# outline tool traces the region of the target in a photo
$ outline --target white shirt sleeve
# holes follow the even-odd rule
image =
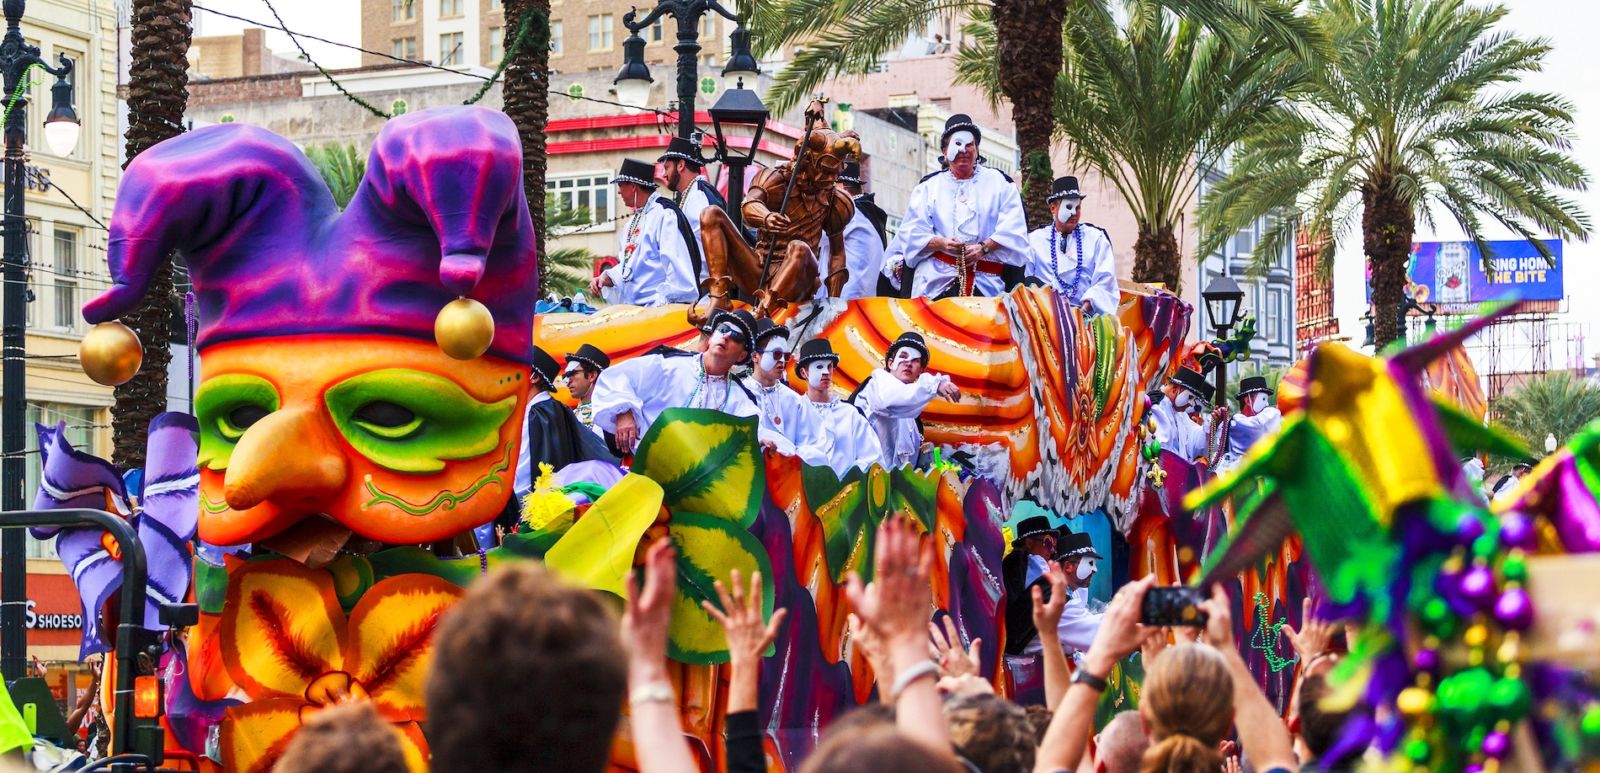
[[[652,305],[695,301],[698,281],[688,247],[679,228],[678,214],[662,204],[652,213],[655,219],[653,231],[652,247],[659,252],[664,263],[665,281],[658,287],[653,289],[656,300]]]
[[[1087,608],[1087,592],[1083,588],[1073,593],[1066,603],[1057,629],[1058,637],[1064,648],[1081,652],[1088,650],[1098,632],[1103,616],[1102,614],[1091,614]]]
[[[896,235],[902,247],[899,256],[907,267],[915,267],[933,254],[926,247],[930,239],[939,235],[936,230],[933,195],[933,190],[940,178],[936,177],[920,184],[913,190],[906,209],[906,214]]]
[[[605,432],[615,432],[616,418],[626,412],[632,412],[642,431],[644,430],[643,395],[648,394],[652,384],[661,384],[668,376],[664,367],[664,358],[657,356],[642,356],[618,363],[602,371],[597,379],[592,400],[594,425]]]
[[[869,413],[895,419],[914,418],[920,415],[935,396],[940,386],[949,381],[949,376],[925,372],[913,383],[905,384],[885,370],[877,369],[864,387],[858,399],[864,398]]]
[[[1082,299],[1090,304],[1096,313],[1115,315],[1120,305],[1120,290],[1117,284],[1115,273],[1115,258],[1109,238],[1102,232],[1097,229],[1092,229],[1096,236],[1089,242],[1093,257],[1086,256],[1086,261],[1091,268],[1085,279],[1087,285],[1082,292]]]
[[[987,238],[995,242],[997,248],[989,253],[987,259],[1015,266],[1027,266],[1030,252],[1027,225],[1020,193],[1015,185],[1005,181],[998,171],[989,170],[1000,184],[998,209],[993,231]]]
[[[841,295],[842,299],[849,300],[876,295],[876,283],[884,264],[884,247],[875,230],[859,210],[847,226],[845,232],[846,256],[849,276]]]

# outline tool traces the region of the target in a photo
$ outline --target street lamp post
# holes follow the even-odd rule
[[[73,61],[61,54],[59,67],[51,68],[40,55],[40,48],[27,44],[19,26],[25,10],[25,0],[3,0],[7,28],[0,42],[0,77],[10,107],[3,124],[4,140],[3,177],[4,182],[3,275],[5,283],[0,323],[0,443],[0,510],[17,511],[25,509],[26,392],[25,388],[26,264],[25,187],[26,99],[24,82],[34,66],[58,79],[52,90],[52,108],[43,128],[51,151],[61,155],[69,154],[77,142],[79,123],[72,105],[72,83],[66,79],[73,69]],[[0,529],[0,672],[7,682],[23,677],[26,665],[26,564],[22,529]]]
[[[717,141],[716,157],[722,161],[729,173],[727,212],[737,232],[743,229],[742,202],[745,185],[745,172],[754,161],[769,111],[754,92],[744,88],[742,78],[709,109]],[[749,148],[743,155],[732,150],[724,133],[724,128],[738,125],[754,127]]]
[[[730,37],[732,48],[730,58],[722,74],[727,83],[741,77],[753,81],[759,71],[750,49],[750,35],[739,18],[715,0],[659,0],[658,4],[641,20],[634,9],[624,15],[623,24],[632,33],[624,42],[624,63],[615,80],[620,101],[642,108],[652,79],[642,58],[645,42],[639,33],[667,14],[672,14],[677,24],[677,42],[673,49],[677,54],[678,136],[689,138],[693,135],[700,50],[699,29],[701,20],[707,12],[719,14],[737,25]]]
[[[1209,318],[1218,340],[1225,340],[1232,328],[1238,323],[1244,296],[1244,292],[1234,279],[1224,274],[1214,279],[1200,294],[1206,306]],[[1226,362],[1221,358],[1217,359],[1215,379],[1217,405],[1226,405]]]

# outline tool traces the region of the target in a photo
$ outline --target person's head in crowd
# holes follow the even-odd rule
[[[553,392],[557,389],[555,384],[560,372],[560,367],[557,361],[542,348],[534,346],[530,377],[530,384],[535,392]]]
[[[1144,754],[1141,770],[1145,773],[1216,773],[1223,761],[1218,746],[1226,737],[1234,721],[1233,683],[1224,657],[1211,647],[1195,644],[1183,644],[1166,649],[1149,665],[1142,688],[1139,710],[1151,745]]]
[[[981,771],[1026,771],[1032,769],[1037,745],[1026,711],[1011,701],[989,695],[963,695],[944,702],[944,715],[949,727],[951,741],[959,755]]]
[[[966,773],[950,754],[932,748],[901,733],[893,724],[874,720],[847,725],[843,728],[831,727],[824,734],[821,742],[800,767],[800,773],[860,773],[865,770],[874,773]]]
[[[311,715],[295,735],[273,769],[279,773],[407,773],[409,769],[399,731],[383,719],[369,701],[353,701],[334,706]]]
[[[926,369],[930,359],[930,352],[922,335],[914,332],[904,332],[890,346],[885,355],[885,368],[897,379],[908,384],[916,382]]]
[[[562,773],[594,773],[605,769],[627,689],[625,656],[615,615],[598,594],[569,586],[536,563],[508,567],[478,581],[442,619],[434,635],[434,656],[425,687],[429,716],[427,730],[435,773],[523,769]]]
[[[669,189],[675,192],[681,192],[688,189],[699,175],[702,167],[699,148],[689,138],[675,137],[670,140],[667,150],[657,160],[661,170],[661,176]]]
[[[1096,737],[1096,773],[1136,773],[1140,771],[1143,757],[1149,746],[1149,741],[1137,710],[1126,710],[1117,714]]]
[[[982,132],[967,114],[956,114],[948,117],[941,140],[941,146],[945,160],[953,176],[959,179],[966,179],[973,176],[978,159]]]
[[[839,174],[837,180],[852,197],[863,195],[863,185],[862,172],[859,162],[852,161],[846,163]]]
[[[587,402],[592,396],[595,384],[602,371],[610,366],[609,356],[592,344],[585,343],[580,346],[576,352],[567,353],[563,376],[568,390],[574,398],[582,402]]]
[[[1081,191],[1078,180],[1075,176],[1065,176],[1054,180],[1051,193],[1046,199],[1051,212],[1053,222],[1060,233],[1070,233],[1079,223],[1081,212],[1079,208],[1085,197]]]
[[[709,336],[704,360],[706,371],[709,375],[724,376],[731,367],[748,363],[754,346],[756,319],[751,312],[742,309],[734,311],[717,311],[710,320]]]
[[[1042,743],[1053,717],[1053,712],[1046,706],[1035,704],[1031,704],[1025,707],[1032,734],[1032,740],[1035,748]]]
[[[1013,541],[1013,550],[1019,550],[1028,555],[1036,555],[1049,561],[1055,557],[1059,536],[1058,530],[1050,526],[1049,517],[1041,514],[1025,517],[1017,522],[1016,531],[1017,536]]]
[[[1055,559],[1060,563],[1067,577],[1069,587],[1075,590],[1086,587],[1091,583],[1098,569],[1098,562],[1103,558],[1095,549],[1089,534],[1068,532],[1061,537],[1057,544]]]
[[[807,384],[807,397],[816,402],[832,402],[832,374],[840,359],[833,350],[830,341],[825,338],[816,338],[801,344],[796,361],[796,372]]]
[[[1325,710],[1321,704],[1330,691],[1325,672],[1330,669],[1323,669],[1323,672],[1306,677],[1302,682],[1297,693],[1297,716],[1293,723],[1309,756],[1303,762],[1318,761],[1332,748],[1339,737],[1347,720],[1361,712],[1366,711],[1365,704],[1358,703],[1340,711]]]
[[[769,319],[763,318],[756,320],[754,330],[755,347],[753,351],[754,372],[757,380],[762,386],[772,386],[784,377],[791,354],[789,342],[790,329],[785,326],[775,323]]]
[[[644,161],[633,159],[624,159],[617,174],[609,181],[617,187],[618,198],[633,211],[642,208],[655,192],[657,187],[654,177],[654,165]]]

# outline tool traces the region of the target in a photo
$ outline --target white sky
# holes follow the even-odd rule
[[[1600,175],[1600,66],[1595,63],[1593,46],[1600,44],[1600,3],[1583,0],[1503,0],[1511,11],[1505,26],[1524,36],[1545,36],[1554,45],[1543,72],[1529,75],[1523,82],[1526,89],[1561,93],[1576,104],[1577,139],[1573,152],[1592,175]],[[273,0],[288,28],[351,44],[359,44],[359,2],[355,0]],[[1566,284],[1573,321],[1600,322],[1600,268],[1600,238],[1584,243],[1571,241],[1565,246]],[[1359,318],[1366,309],[1358,236],[1354,245],[1343,245],[1335,275],[1335,298],[1343,332],[1360,340],[1362,330]],[[200,0],[200,5],[269,23],[273,20],[263,0]],[[325,67],[355,66],[360,62],[358,52],[312,41],[301,42]],[[203,34],[225,34],[239,31],[245,24],[196,9],[196,19]],[[1578,199],[1592,218],[1600,219],[1600,182]],[[280,53],[293,53],[293,46],[285,33],[269,31],[269,47]],[[1418,232],[1418,240],[1463,238],[1458,231],[1445,230],[1438,233]],[[1490,231],[1490,238],[1513,238],[1510,232]]]

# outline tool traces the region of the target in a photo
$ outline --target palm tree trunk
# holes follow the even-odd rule
[[[1055,78],[1062,68],[1063,54],[1061,30],[1066,4],[1060,0],[997,0],[993,7],[1001,92],[1011,101],[1017,140],[1021,155],[1021,190],[1029,229],[1047,224],[1050,219],[1047,200],[1053,179],[1050,150],[1054,127],[1053,103]]]
[[[1132,279],[1136,282],[1161,284],[1174,293],[1181,290],[1181,253],[1175,236],[1171,228],[1158,228],[1151,230],[1141,227],[1134,247],[1135,263]]]
[[[130,63],[127,100],[129,113],[125,148],[128,161],[157,143],[182,133],[188,94],[186,88],[192,12],[189,0],[135,0],[132,9]],[[121,320],[136,332],[145,349],[143,366],[133,379],[115,389],[112,413],[114,449],[112,461],[126,469],[144,466],[148,425],[155,416],[166,409],[172,318],[171,311],[175,304],[172,263],[169,259],[159,267],[140,306]]]
[[[1363,187],[1363,227],[1364,249],[1370,274],[1374,340],[1376,349],[1380,350],[1403,335],[1400,311],[1407,282],[1407,270],[1415,224],[1413,209],[1401,200],[1391,178],[1381,177],[1368,181]]]
[[[505,48],[513,54],[504,74],[504,110],[517,126],[522,145],[524,189],[534,228],[536,253],[539,257],[539,295],[543,297],[549,285],[549,261],[545,261],[545,187],[546,125],[548,121],[549,55],[549,32],[550,0],[506,0],[504,8],[507,19]],[[526,25],[527,29],[522,45],[517,46],[517,37]]]

